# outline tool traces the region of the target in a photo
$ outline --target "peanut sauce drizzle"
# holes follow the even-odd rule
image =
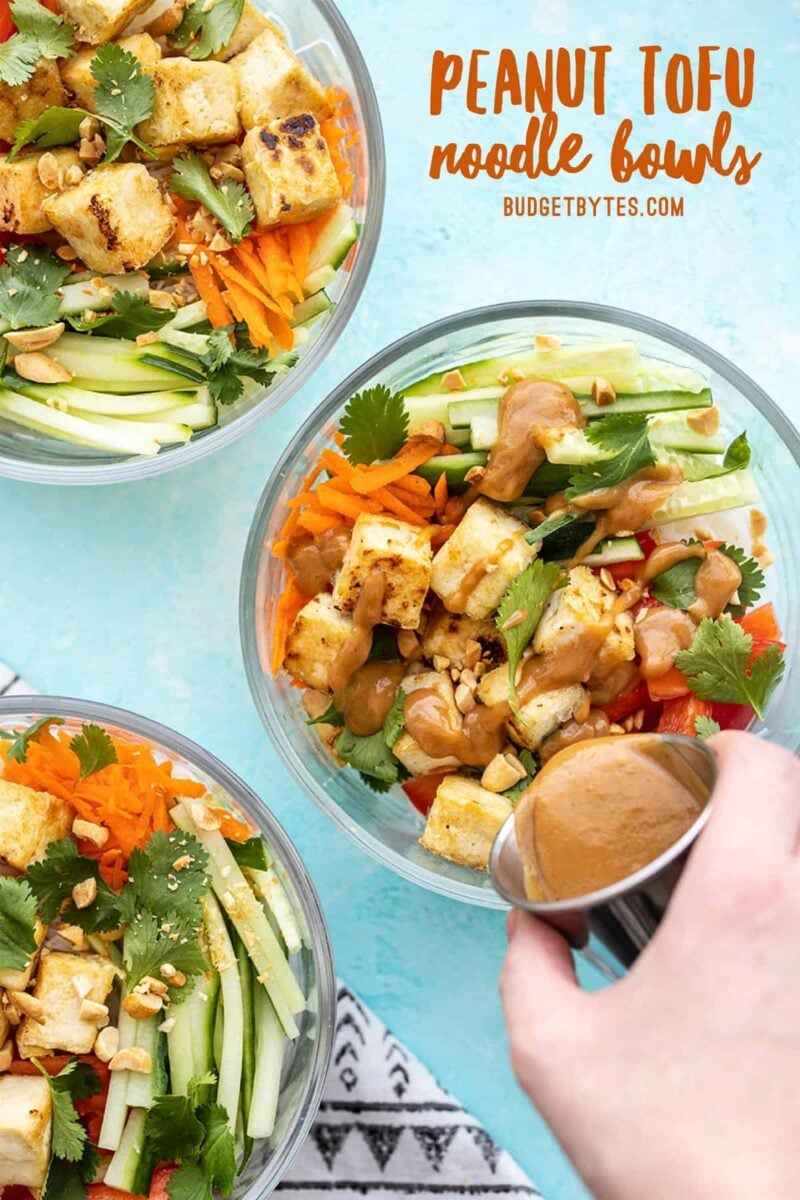
[[[338,707],[351,731],[358,736],[370,736],[380,730],[394,702],[405,668],[401,662],[367,662],[372,648],[374,627],[380,622],[387,578],[381,569],[373,569],[365,579],[353,613],[353,630],[329,668],[328,683]]]

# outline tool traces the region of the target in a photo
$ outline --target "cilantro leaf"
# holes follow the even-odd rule
[[[364,775],[388,785],[396,783],[400,778],[398,761],[391,752],[382,729],[368,737],[356,736],[346,726],[335,743],[336,754],[344,763],[353,767]]]
[[[646,414],[631,414],[619,413],[589,424],[585,434],[594,445],[614,452],[613,457],[578,468],[571,475],[569,488],[565,494],[568,501],[588,492],[617,486],[633,475],[655,464],[655,457],[648,435],[648,419]]]
[[[105,162],[115,162],[127,142],[131,141],[152,157],[157,157],[133,132],[134,127],[152,114],[155,95],[155,85],[153,79],[143,71],[138,60],[132,53],[113,43],[107,43],[100,48],[91,60],[90,71],[97,85],[94,91],[96,114],[106,127],[106,145]]]
[[[217,1188],[223,1197],[230,1197],[236,1176],[236,1164],[234,1139],[229,1127],[227,1110],[219,1103],[204,1105],[199,1111],[199,1116],[204,1126],[205,1134],[201,1163],[207,1179],[212,1188]]]
[[[516,682],[517,670],[523,654],[535,634],[546,604],[552,592],[564,585],[566,578],[561,568],[556,563],[546,563],[538,558],[513,580],[500,603],[496,616],[496,624],[505,641],[508,657],[510,697],[515,706],[518,702]],[[515,622],[511,628],[504,628],[513,618]]]
[[[340,422],[340,429],[344,437],[343,450],[350,462],[354,464],[366,464],[392,458],[406,441],[408,432],[408,416],[402,396],[392,392],[384,385],[380,384],[356,394],[349,401]]]
[[[568,512],[561,512],[548,517],[538,525],[532,528],[526,536],[525,540],[530,544],[541,542],[560,530],[578,521],[578,515]]]
[[[766,585],[766,579],[763,571],[756,560],[747,556],[741,548],[726,544],[720,547],[721,552],[733,560],[741,570],[742,580],[738,589],[738,603],[729,605],[726,611],[735,616],[741,616],[758,602]]]
[[[169,39],[176,48],[184,51],[187,57],[196,60],[207,58],[221,50],[230,40],[242,14],[244,0],[217,0],[209,7],[205,0],[195,0],[185,11],[180,24]]]
[[[701,622],[691,646],[677,655],[675,664],[686,676],[691,690],[701,699],[749,706],[762,719],[767,702],[782,678],[785,670],[783,651],[779,645],[771,645],[753,659],[753,638],[728,616],[715,620],[706,618]]]
[[[201,922],[200,901],[210,886],[206,870],[208,856],[202,845],[190,834],[180,830],[171,833],[155,832],[144,849],[135,848],[128,861],[128,881],[121,897],[121,903],[124,919],[131,922],[145,910],[158,917],[177,911],[194,920],[198,928]],[[187,856],[189,864],[177,870],[173,864]]]
[[[70,742],[70,748],[77,755],[80,765],[80,779],[86,778],[107,766],[117,762],[117,754],[111,738],[104,729],[91,723],[83,724],[81,733],[73,737]]]
[[[181,1158],[192,1158],[201,1148],[205,1133],[204,1126],[195,1114],[195,1104],[190,1096],[174,1095],[166,1095],[157,1097],[147,1114],[144,1130],[145,1140],[157,1161],[172,1161],[178,1152]]]
[[[227,843],[235,859],[239,866],[259,870],[268,870],[271,864],[271,859],[262,837],[256,835],[244,842],[238,843],[231,840]]]
[[[721,732],[721,728],[718,722],[706,715],[698,715],[695,720],[695,732],[698,738],[704,741]]]
[[[55,106],[45,110],[41,115],[23,121],[16,126],[13,146],[8,156],[8,161],[12,161],[25,146],[32,146],[41,150],[56,146],[68,145],[77,141],[79,137],[79,126],[87,114],[84,110]]]
[[[170,1200],[212,1200],[212,1192],[211,1185],[200,1165],[192,1162],[186,1162],[179,1166],[177,1170],[172,1174],[167,1183],[167,1195]]]
[[[69,1162],[52,1156],[48,1170],[45,1187],[40,1200],[86,1200],[88,1186],[94,1179],[100,1164],[100,1156],[96,1148],[86,1141],[80,1161]]]
[[[313,719],[309,718],[306,723],[309,726],[328,724],[338,727],[343,727],[345,723],[344,717],[333,700],[332,700],[327,709],[318,717]]]
[[[234,242],[238,242],[251,231],[255,213],[250,194],[242,184],[231,180],[225,180],[216,185],[211,176],[208,166],[198,153],[176,158],[173,162],[173,173],[169,182],[170,189],[183,199],[199,201],[220,223]]]
[[[34,73],[38,60],[42,58],[51,60],[72,55],[75,38],[74,29],[36,0],[12,0],[10,11],[17,32],[0,46],[0,81],[13,86],[24,84]]]
[[[113,311],[102,315],[98,314],[94,320],[88,321],[78,317],[69,317],[72,327],[82,332],[87,331],[111,337],[133,339],[143,333],[160,330],[174,315],[172,311],[155,308],[141,297],[126,291],[115,292],[111,300]]]
[[[198,925],[191,919],[177,912],[169,912],[160,918],[149,912],[141,912],[136,915],[126,929],[124,943],[124,962],[129,988],[134,987],[146,976],[158,977],[161,966],[168,963],[187,976],[201,974],[206,968],[206,961],[197,939]],[[188,987],[170,990],[172,1005],[179,1003],[188,993]]]
[[[208,335],[208,348],[202,358],[202,364],[207,373],[211,397],[217,404],[230,405],[240,398],[243,392],[242,376],[247,376],[265,385],[271,382],[276,372],[264,350],[241,349],[231,341],[231,335],[236,336],[233,327],[218,327]]]
[[[37,948],[35,936],[36,916],[36,899],[25,880],[8,877],[0,877],[0,970],[24,971]]]
[[[58,322],[60,303],[55,293],[71,274],[70,268],[52,255],[46,247],[33,245],[17,245],[7,248],[5,262],[0,269],[0,317],[9,323],[11,329],[46,326]]]
[[[751,458],[751,450],[746,431],[744,431],[729,444],[723,460],[723,468],[725,473],[730,473],[742,470],[749,466]]]
[[[702,562],[701,557],[687,557],[653,578],[650,586],[653,597],[666,606],[684,610],[688,609],[696,600],[695,579]]]
[[[392,749],[402,734],[405,727],[404,710],[406,695],[402,688],[398,687],[394,702],[385,720],[382,731],[386,745]]]
[[[38,903],[42,921],[48,925],[63,910],[62,916],[68,923],[78,925],[86,932],[111,932],[121,924],[120,899],[102,879],[97,861],[79,854],[77,846],[70,837],[49,843],[45,857],[29,865],[25,878]],[[89,878],[95,879],[97,886],[97,898],[88,908],[78,909],[72,899],[72,888]]]
[[[30,743],[38,740],[44,730],[53,724],[64,725],[64,719],[56,717],[43,717],[19,733],[14,733],[4,730],[0,730],[0,738],[11,741],[12,743],[5,758],[16,762],[25,763]]]
[[[76,1163],[83,1159],[87,1138],[86,1132],[77,1115],[74,1104],[74,1100],[90,1098],[101,1090],[97,1075],[90,1066],[73,1059],[57,1076],[51,1076],[35,1057],[32,1061],[48,1082],[52,1103],[52,1153],[54,1157]]]

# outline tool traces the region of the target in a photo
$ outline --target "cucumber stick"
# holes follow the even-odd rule
[[[149,1054],[152,1062],[152,1070],[149,1074],[139,1073],[131,1073],[127,1090],[127,1103],[132,1108],[149,1109],[157,1096],[165,1094],[167,1090],[166,1049],[164,1035],[158,1028],[164,1017],[154,1017],[136,1021],[136,1046],[141,1048]]]
[[[359,229],[352,208],[342,201],[324,226],[311,252],[308,267],[308,274],[312,275],[326,267],[336,271],[343,263],[349,251],[358,239]]]
[[[234,943],[241,989],[243,1014],[243,1038],[242,1071],[237,1127],[241,1126],[243,1137],[242,1165],[248,1160],[252,1151],[252,1139],[245,1133],[252,1107],[255,1066],[254,977],[252,966],[243,943],[234,935]]]
[[[160,412],[203,401],[201,397],[208,394],[207,389],[195,387],[190,390],[151,391],[132,395],[116,395],[79,388],[69,384],[37,384],[13,375],[13,390],[28,397],[59,408],[66,408],[76,416],[91,414],[118,417],[143,416],[158,420]]]
[[[141,1196],[146,1196],[149,1190],[154,1161],[147,1147],[144,1133],[145,1129],[146,1111],[142,1109],[131,1109],[120,1143],[108,1166],[104,1180],[105,1186]]]
[[[469,428],[463,428],[457,429],[448,422],[448,397],[436,396],[432,397],[417,397],[403,398],[409,421],[409,429],[431,422],[441,422],[445,427],[445,436],[448,443],[455,446],[467,446],[469,442]]]
[[[103,277],[91,276],[81,281],[64,284],[60,289],[61,296],[59,309],[62,316],[79,316],[85,311],[99,312],[112,309],[113,294],[122,291],[131,293],[141,299],[147,300],[149,295],[149,283],[145,275],[131,273],[127,275],[111,275]]]
[[[636,346],[631,342],[606,343],[598,341],[583,343],[562,345],[555,349],[540,351],[533,349],[457,366],[467,389],[503,386],[503,374],[518,370],[523,376],[544,379],[558,379],[581,376],[598,376],[611,382],[618,392],[634,386],[638,379],[640,359]],[[406,391],[406,397],[442,393],[445,371],[432,374],[412,385]]]
[[[711,479],[683,482],[661,508],[654,513],[648,523],[649,528],[665,523],[758,503],[759,495],[753,475],[748,469],[733,473]]]
[[[617,538],[609,538],[599,543],[594,552],[581,560],[583,565],[600,567],[620,563],[644,560],[645,555],[635,537],[619,537]]]
[[[28,430],[114,454],[153,456],[158,453],[159,444],[148,430],[120,421],[119,428],[105,429],[82,417],[53,408],[15,392],[0,388],[0,417]]]
[[[219,1003],[223,1006],[224,1020],[216,1099],[226,1110],[231,1131],[235,1130],[243,1068],[244,1036],[244,1015],[241,978],[237,966],[236,954],[219,906],[215,898],[209,894],[203,899],[203,918],[212,962],[220,977]]]
[[[254,992],[255,1047],[255,1065],[253,1095],[247,1127],[247,1135],[254,1139],[270,1137],[274,1131],[277,1114],[286,1038],[265,989],[257,983]]]
[[[100,1149],[116,1152],[120,1144],[125,1127],[128,1109],[127,1092],[132,1072],[116,1071],[110,1074],[108,1096],[104,1112],[104,1117],[98,1142]],[[119,1048],[124,1049],[134,1046],[136,1038],[136,1021],[121,1008],[118,1022]]]
[[[287,953],[291,954],[299,952],[302,947],[302,937],[289,896],[275,869],[271,866],[267,871],[253,868],[245,870],[246,876],[251,883],[256,894],[268,907],[274,916],[286,947]]]
[[[187,1095],[190,1080],[214,1069],[213,1050],[213,1037],[219,987],[219,976],[213,968],[196,981],[187,997],[171,1009],[170,1016],[175,1022],[167,1036],[171,1089],[172,1094]]]
[[[467,473],[475,467],[484,466],[489,456],[484,452],[469,453],[439,456],[434,457],[418,468],[415,473],[428,481],[431,485],[435,486],[441,475],[445,475],[449,492],[463,490],[468,486],[466,479]]]

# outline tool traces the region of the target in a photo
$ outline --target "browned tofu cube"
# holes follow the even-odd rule
[[[65,105],[65,94],[58,68],[55,62],[43,59],[38,62],[32,77],[22,84],[13,86],[0,82],[0,139],[13,144],[16,127],[23,121],[38,117],[49,107]]]
[[[306,113],[279,120],[250,130],[244,140],[242,148],[245,176],[256,210],[258,227],[267,228],[277,225],[303,222],[317,217],[330,210],[341,199],[341,189],[326,142],[313,115]]]

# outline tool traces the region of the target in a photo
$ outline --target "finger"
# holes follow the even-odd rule
[[[578,984],[570,948],[562,936],[553,929],[528,913],[518,910],[513,921],[509,920],[509,947],[500,982],[500,990],[508,1032],[513,1065],[524,1086],[533,1092],[553,1068],[558,1069],[563,1065],[562,1050],[565,1042],[585,1026],[586,1007],[591,1003]]]
[[[698,848],[704,857],[724,851],[726,857],[743,855],[758,860],[782,858],[797,853],[800,828],[800,762],[788,751],[761,738],[743,732],[726,732],[714,738],[712,744],[719,761],[719,777],[713,796],[713,810],[707,830]]]

